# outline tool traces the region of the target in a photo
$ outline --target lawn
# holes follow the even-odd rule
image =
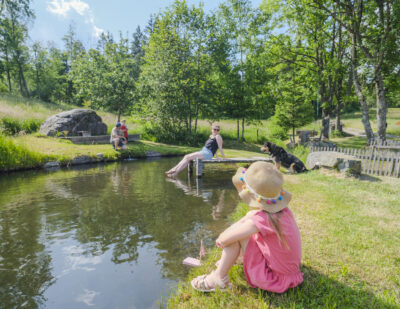
[[[199,269],[194,269],[188,279],[169,300],[168,307],[173,308],[400,308],[400,211],[399,207],[400,193],[400,179],[371,177],[361,180],[342,178],[315,171],[298,175],[285,175],[286,187],[293,195],[290,208],[294,212],[302,237],[303,258],[301,268],[304,275],[304,282],[298,287],[281,294],[275,294],[251,288],[248,286],[241,266],[234,266],[230,273],[233,289],[227,292],[218,292],[214,294],[203,294],[192,289],[189,282],[195,276],[206,273],[215,268],[214,264],[220,257],[220,250],[215,248],[209,252],[206,263]],[[237,219],[248,210],[247,206],[240,203],[233,219]]]

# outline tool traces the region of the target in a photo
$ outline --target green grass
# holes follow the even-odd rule
[[[16,144],[12,138],[7,137],[0,134],[0,171],[10,171],[20,169],[34,168],[39,167],[48,161],[54,159],[54,156],[48,155],[32,150],[24,145]]]
[[[337,178],[314,171],[305,174],[293,175],[285,175],[286,187],[293,195],[290,207],[294,213],[301,233],[303,255],[301,269],[304,275],[304,281],[301,285],[282,294],[275,294],[251,288],[247,283],[241,266],[234,266],[230,273],[230,277],[233,287],[232,291],[204,294],[193,290],[190,285],[190,280],[195,276],[206,273],[215,268],[214,264],[220,257],[221,250],[215,248],[209,252],[205,265],[192,271],[187,281],[181,284],[177,291],[169,298],[168,307],[173,308],[400,308],[400,276],[399,229],[400,211],[398,207],[400,179],[368,178],[370,181]],[[240,203],[232,220],[237,220],[246,213],[249,207]]]

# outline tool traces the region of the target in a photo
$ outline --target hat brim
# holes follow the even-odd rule
[[[282,190],[283,193],[282,200],[277,200],[276,203],[267,204],[265,200],[263,200],[260,202],[257,201],[257,197],[254,194],[243,189],[243,183],[240,179],[242,173],[245,169],[240,167],[235,175],[233,176],[232,181],[239,194],[239,195],[244,202],[251,207],[260,208],[264,210],[269,213],[276,213],[282,210],[287,207],[292,197],[291,193],[283,189]]]

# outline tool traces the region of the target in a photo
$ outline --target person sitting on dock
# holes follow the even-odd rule
[[[174,177],[181,171],[193,160],[198,159],[207,160],[211,160],[214,156],[218,159],[217,152],[219,150],[223,159],[225,159],[225,155],[222,148],[223,141],[221,136],[219,135],[220,127],[217,125],[212,125],[212,133],[207,141],[201,151],[185,155],[183,159],[175,166],[165,173],[166,173],[168,177]]]
[[[121,123],[119,122],[117,122],[115,126],[112,130],[110,138],[110,142],[113,146],[115,150],[124,149],[126,149],[127,148],[124,142],[125,140],[122,130],[120,129],[121,127]]]

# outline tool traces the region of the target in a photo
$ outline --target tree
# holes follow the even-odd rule
[[[387,108],[385,84],[385,77],[398,67],[399,52],[397,47],[398,35],[400,28],[400,19],[399,17],[400,5],[399,1],[381,0],[370,1],[362,0],[350,1],[344,0],[336,1],[312,1],[326,12],[334,19],[340,22],[346,30],[350,33],[352,46],[352,61],[354,86],[361,105],[363,109],[363,122],[367,136],[369,140],[373,139],[373,134],[369,122],[368,109],[366,108],[365,97],[362,92],[358,79],[359,55],[361,53],[368,66],[372,69],[376,93],[377,118],[378,130],[378,137],[382,140],[386,140],[386,120]],[[333,13],[337,6],[346,15],[343,20],[339,18]]]
[[[5,64],[9,88],[10,92],[12,89],[11,80],[12,70],[16,73],[17,78],[20,88],[21,93],[28,97],[30,96],[25,76],[25,71],[28,60],[28,49],[24,44],[27,38],[27,24],[34,16],[29,6],[30,1],[24,0],[14,1],[5,0],[1,2],[0,17],[0,47]]]
[[[211,87],[212,63],[210,51],[207,47],[208,35],[208,29],[205,24],[203,8],[188,7],[185,1],[176,1],[173,5],[158,17],[145,49],[144,62],[142,66],[142,73],[139,80],[142,100],[140,106],[142,112],[153,119],[155,123],[165,132],[170,131],[171,134],[181,134],[183,129],[187,136],[196,131],[197,117],[206,110],[210,100],[208,94]],[[193,130],[192,124],[194,120],[195,125]]]
[[[82,53],[73,64],[72,69],[72,78],[76,92],[75,96],[77,100],[81,100],[93,108],[99,108],[118,113],[118,122],[122,113],[128,111],[133,103],[135,90],[135,82],[132,71],[133,61],[129,52],[129,41],[121,36],[119,42],[115,44],[112,39],[104,44],[104,54],[94,49],[90,49],[88,53]]]

